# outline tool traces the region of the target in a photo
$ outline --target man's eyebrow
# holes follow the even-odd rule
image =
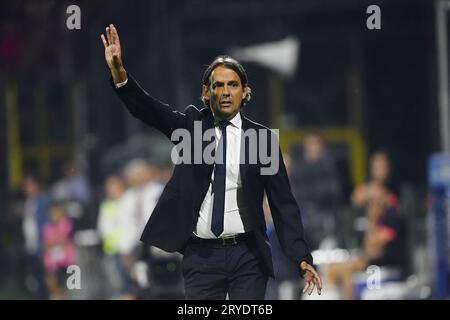
[[[216,85],[223,85],[224,83],[224,81],[215,81],[211,84]],[[230,84],[238,84],[240,83],[236,80],[231,80],[226,83]]]

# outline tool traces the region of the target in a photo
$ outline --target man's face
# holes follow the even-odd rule
[[[203,85],[203,96],[210,101],[210,106],[215,115],[216,116],[224,120],[231,120],[240,110],[242,100],[247,96],[247,89],[243,87],[240,79],[238,75],[235,71],[224,66],[219,66],[214,69],[211,75],[210,83],[209,87]]]

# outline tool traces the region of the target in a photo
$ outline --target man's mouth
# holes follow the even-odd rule
[[[232,105],[232,102],[229,100],[222,100],[221,102],[220,100],[220,105],[223,107],[228,107]]]

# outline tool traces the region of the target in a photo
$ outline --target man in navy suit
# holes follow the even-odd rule
[[[266,192],[280,243],[286,255],[298,265],[300,274],[305,280],[304,292],[312,293],[315,287],[320,295],[322,285],[320,277],[312,265],[313,261],[305,240],[299,208],[292,194],[286,170],[276,137],[269,129],[248,119],[242,114],[241,109],[250,99],[250,90],[245,70],[240,63],[228,56],[217,57],[206,70],[203,77],[202,99],[207,107],[200,110],[191,105],[182,113],[155,99],[143,90],[123,66],[119,36],[115,27],[111,24],[101,36],[105,49],[105,58],[112,74],[111,85],[132,115],[160,131],[173,141],[184,137],[177,144],[178,159],[172,177],[166,186],[141,236],[141,241],[170,252],[178,251],[184,254],[182,266],[187,299],[225,299],[228,293],[229,299],[263,299],[268,278],[274,275],[270,248],[266,234],[266,227],[262,205],[264,192]],[[269,164],[263,156],[271,155]],[[273,162],[277,165],[275,170],[271,170]]]

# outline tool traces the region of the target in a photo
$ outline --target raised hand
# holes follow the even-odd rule
[[[117,30],[112,23],[106,29],[106,37],[101,33],[101,37],[105,50],[105,59],[109,68],[110,69],[115,83],[123,82],[127,79],[127,75],[125,70],[123,66],[122,57],[121,46],[119,36]]]

